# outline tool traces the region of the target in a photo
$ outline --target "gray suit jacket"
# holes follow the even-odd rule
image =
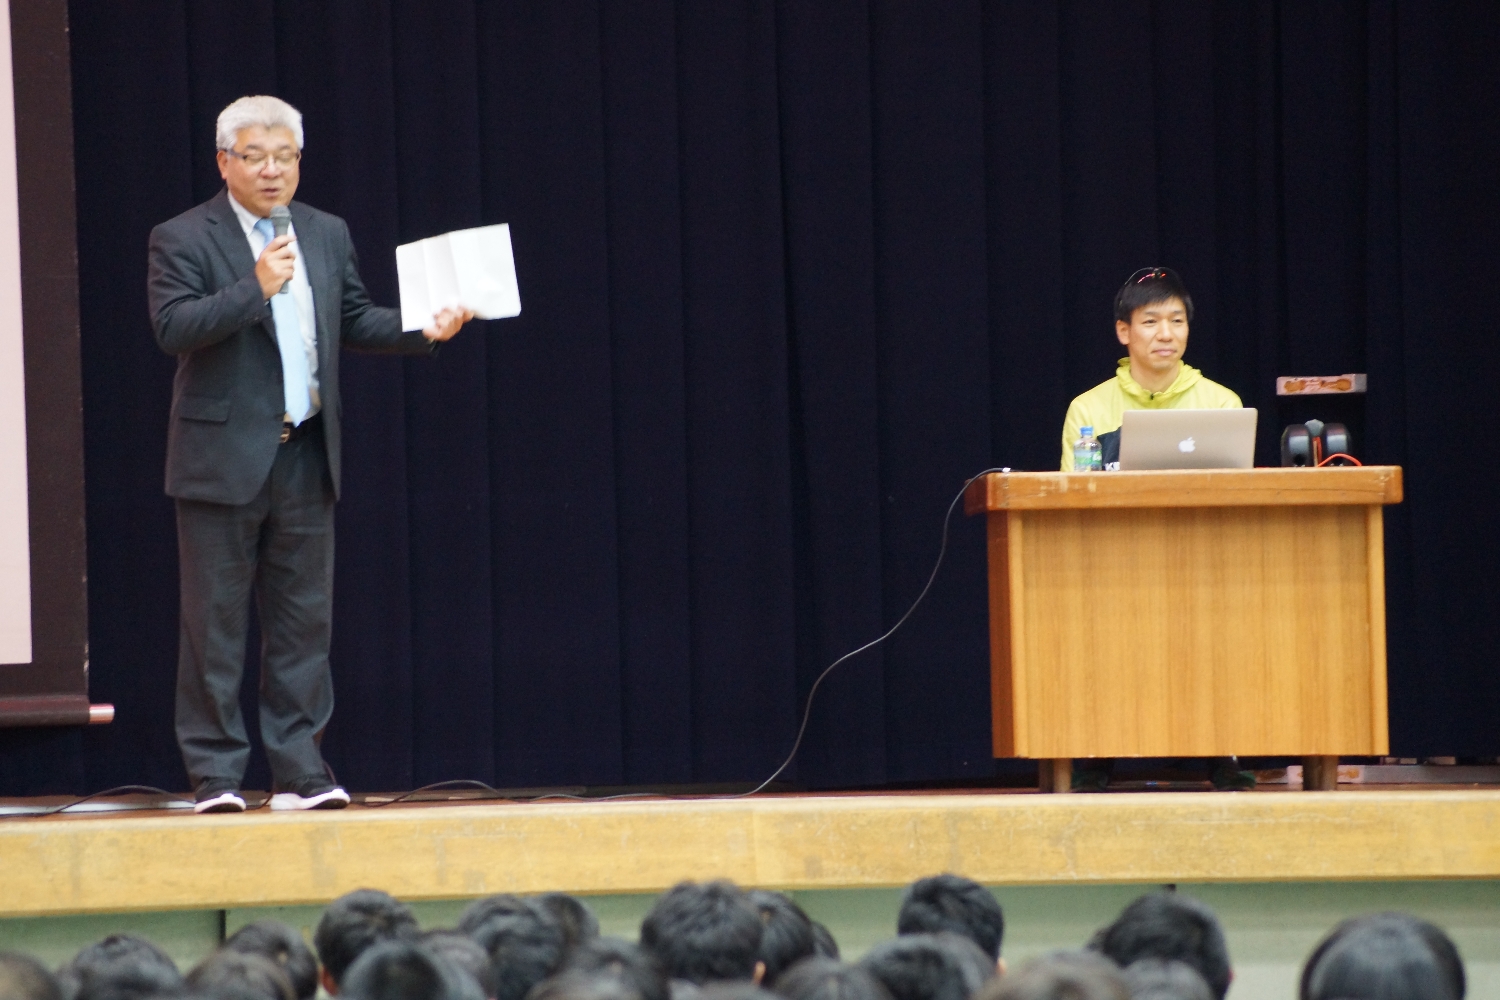
[[[224,190],[219,195],[152,229],[149,246],[148,300],[155,337],[162,349],[178,358],[168,439],[165,485],[168,496],[230,504],[248,503],[265,483],[278,448],[284,410],[281,364],[272,314],[254,274],[255,260]],[[293,200],[289,208],[313,292],[323,433],[335,496],[341,480],[339,343],[366,350],[425,355],[433,346],[420,332],[402,333],[399,310],[374,306],[359,276],[356,255],[345,222],[339,218]]]

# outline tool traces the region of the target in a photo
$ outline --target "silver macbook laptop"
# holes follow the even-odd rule
[[[1141,470],[1251,468],[1253,463],[1257,410],[1253,408],[1235,409],[1192,409],[1128,410],[1123,413],[1119,454],[1120,470]]]

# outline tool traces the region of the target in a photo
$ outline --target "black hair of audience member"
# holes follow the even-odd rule
[[[472,936],[479,927],[492,918],[526,912],[533,905],[523,898],[512,894],[497,894],[475,900],[463,911],[456,926],[458,931]]]
[[[211,996],[216,1000],[296,1000],[295,988],[284,970],[271,960],[261,955],[232,950],[222,947],[204,960],[187,975],[186,982],[191,991]]]
[[[862,966],[845,964],[833,959],[814,957],[802,960],[786,970],[770,984],[773,992],[787,1000],[892,1000],[890,993],[874,975]]]
[[[587,905],[570,894],[559,892],[550,892],[534,897],[534,901],[551,914],[564,932],[566,947],[570,950],[599,936],[599,925],[597,917]]]
[[[813,956],[817,951],[812,923],[806,914],[790,897],[778,892],[767,890],[751,890],[747,894],[752,905],[756,908],[763,926],[758,955],[764,966],[762,981],[768,984],[798,961]]]
[[[1123,972],[1114,962],[1097,952],[1081,950],[1054,952],[1038,956],[1022,964],[1019,969],[993,980],[980,991],[974,1000],[1132,1000]]]
[[[522,1000],[533,987],[557,971],[566,952],[566,938],[563,930],[548,910],[534,900],[520,900],[520,908],[493,907],[483,911],[482,919],[470,922],[472,927],[465,927],[463,917],[459,925],[488,953],[495,972],[495,1000]]]
[[[596,975],[580,970],[566,970],[537,984],[527,995],[526,1000],[644,1000],[629,980],[609,975]]]
[[[724,879],[700,884],[689,882],[680,883],[661,895],[643,921],[640,933],[640,946],[658,959],[669,977],[701,985],[718,981],[754,981],[759,974],[759,951],[763,928],[760,916],[744,891]]]
[[[497,984],[494,967],[487,952],[472,937],[457,930],[447,929],[438,929],[425,932],[419,937],[418,941],[439,958],[445,960],[456,969],[472,978],[484,997],[494,998]]]
[[[1181,961],[1149,958],[1136,961],[1122,971],[1132,1000],[1214,1000],[1211,987],[1194,968]]]
[[[1298,990],[1302,1000],[1462,1000],[1467,988],[1462,960],[1455,945],[1443,931],[1431,923],[1405,913],[1389,912],[1353,918],[1338,925],[1313,951],[1304,966]]]
[[[669,980],[655,957],[631,942],[616,937],[597,937],[572,950],[566,957],[559,974],[575,972],[599,978],[613,978],[621,981],[642,1000],[670,1000]]]
[[[272,920],[261,920],[245,925],[227,938],[223,947],[234,952],[259,955],[273,962],[284,971],[291,983],[298,1000],[311,1000],[316,995],[318,983],[318,961],[297,930],[281,922]]]
[[[921,879],[911,884],[903,896],[897,922],[898,934],[952,932],[968,937],[996,962],[1000,959],[1004,929],[1003,911],[997,899],[987,888],[969,878],[947,873]]]
[[[706,984],[699,989],[696,1000],[778,1000],[777,995],[768,991],[752,981],[719,981]]]
[[[1101,930],[1090,944],[1123,968],[1145,957],[1182,961],[1199,973],[1209,985],[1218,1000],[1223,1000],[1232,978],[1230,959],[1221,926],[1211,909],[1199,901],[1175,892],[1158,892],[1141,896],[1126,906],[1114,922]]]
[[[366,948],[345,972],[340,995],[352,1000],[484,1000],[478,984],[471,978],[415,940],[387,940]]]
[[[997,973],[996,963],[967,937],[949,931],[931,934],[907,934],[875,946],[861,959],[860,964],[879,980],[895,1000],[967,1000]]]
[[[812,925],[815,953],[816,957],[837,960],[841,957],[839,947],[836,940],[829,929],[822,923],[814,921]]]
[[[419,932],[417,922],[410,908],[383,891],[361,888],[334,900],[325,911],[315,931],[314,944],[323,968],[323,986],[331,996],[341,992],[344,975],[364,951],[380,943],[414,941]]]
[[[62,1000],[62,989],[56,978],[39,962],[31,956],[11,951],[0,951],[0,997],[4,1000]]]
[[[113,934],[80,950],[58,974],[65,991],[75,1000],[140,1000],[145,997],[178,995],[184,991],[184,981],[175,963],[162,949],[147,940],[131,934]]]

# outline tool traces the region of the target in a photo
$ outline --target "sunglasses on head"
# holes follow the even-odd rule
[[[1180,279],[1175,272],[1167,268],[1158,266],[1149,268],[1143,268],[1133,273],[1125,284],[1138,284],[1153,280],[1171,279],[1180,283]]]

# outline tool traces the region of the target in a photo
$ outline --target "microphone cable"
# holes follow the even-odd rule
[[[801,720],[793,746],[785,759],[773,773],[752,790],[722,798],[741,798],[753,796],[763,791],[777,779],[796,758],[802,744],[809,722],[814,699],[822,682],[844,663],[886,642],[907,622],[931,590],[946,555],[952,514],[969,487],[974,481],[990,473],[1011,471],[1007,468],[988,468],[968,478],[949,504],[942,523],[941,538],[937,557],[923,587],[915,599],[895,623],[882,635],[838,658],[822,671],[809,690]]]

